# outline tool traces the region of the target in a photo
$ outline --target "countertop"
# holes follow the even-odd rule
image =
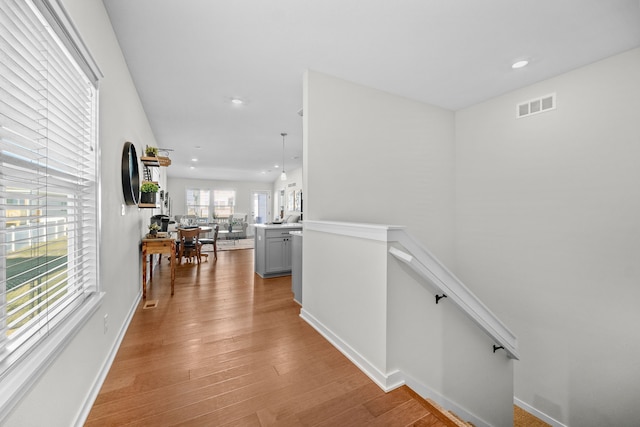
[[[292,228],[300,228],[302,227],[302,223],[285,223],[281,224],[253,224],[249,225],[252,226],[256,228],[271,229]]]

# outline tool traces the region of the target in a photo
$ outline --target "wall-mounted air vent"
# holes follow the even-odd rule
[[[555,93],[521,103],[517,105],[516,116],[518,118],[520,118],[544,112],[552,110],[556,108],[556,95]]]

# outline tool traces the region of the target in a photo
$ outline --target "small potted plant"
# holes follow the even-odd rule
[[[157,157],[158,151],[159,150],[155,147],[151,146],[146,145],[148,146],[145,146],[145,150],[146,156],[151,157]]]
[[[141,193],[140,202],[147,204],[156,204],[156,193],[158,192],[159,188],[158,184],[150,181],[145,181],[147,182],[143,182],[140,188]]]
[[[158,232],[161,228],[156,222],[152,223],[148,226],[149,230],[149,237],[156,237],[156,236]]]

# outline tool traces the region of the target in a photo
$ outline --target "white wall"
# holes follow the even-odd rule
[[[303,267],[303,310],[310,315],[330,332],[329,336],[335,336],[335,342],[348,346],[353,353],[359,356],[361,364],[367,371],[375,373],[374,378],[384,384],[388,373],[387,358],[386,263],[386,242],[354,238],[305,230],[303,239],[305,263]],[[360,266],[365,265],[369,266],[354,272],[354,265]]]
[[[330,331],[325,334],[357,356],[351,356],[384,386],[402,376],[416,391],[442,402],[457,402],[480,425],[509,425],[512,421],[512,362],[502,354],[493,354],[491,340],[454,307],[434,304],[433,290],[394,263],[387,268],[386,242],[364,243],[358,239],[330,236],[305,229],[303,243],[303,313]],[[454,113],[322,74],[310,71],[305,77],[304,130],[305,221],[338,221],[403,225],[448,266],[453,265],[454,175]]]
[[[636,49],[456,113],[457,228],[456,253],[457,274],[484,299],[519,337],[521,360],[515,364],[515,397],[522,402],[564,424],[574,426],[632,426],[640,420],[640,241],[640,49]],[[557,110],[516,120],[515,104],[554,92],[557,96]]]
[[[98,0],[63,0],[64,6],[105,76],[100,85],[100,116],[101,182],[102,206],[100,272],[101,288],[106,294],[102,305],[91,319],[53,363],[44,375],[6,419],[6,426],[71,426],[92,403],[90,399],[100,382],[98,377],[108,359],[129,314],[139,298],[141,280],[139,238],[146,230],[147,219],[152,210],[139,210],[135,207],[126,207],[124,217],[120,211],[124,202],[120,174],[122,150],[125,141],[134,141],[139,157],[144,146],[156,144],[102,2]],[[108,314],[109,331],[103,334],[103,317]]]
[[[306,74],[304,115],[303,122],[305,129],[303,168],[305,190],[304,219],[405,225],[423,241],[428,243],[433,252],[449,266],[453,261],[453,196],[454,116],[452,112],[311,71]]]

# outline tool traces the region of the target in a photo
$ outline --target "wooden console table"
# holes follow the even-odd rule
[[[170,259],[171,279],[171,295],[174,294],[175,268],[176,248],[176,240],[168,236],[168,238],[142,238],[142,287],[143,299],[146,298],[146,276],[147,254],[151,257],[149,276],[152,280],[153,262],[153,254],[159,254],[161,258],[162,254],[168,254]]]

